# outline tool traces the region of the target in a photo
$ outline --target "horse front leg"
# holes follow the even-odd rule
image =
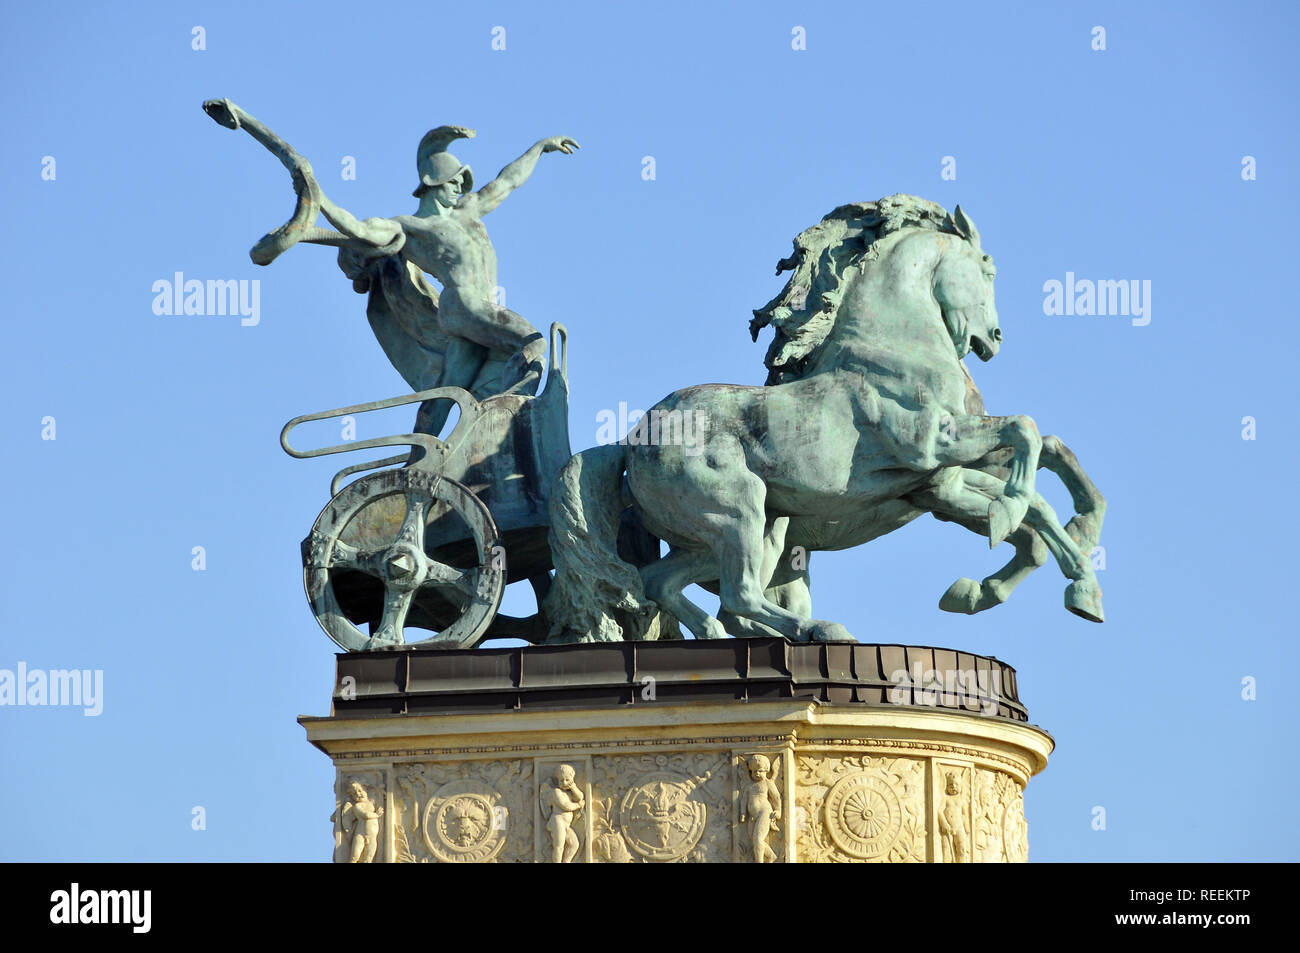
[[[1015,554],[1007,564],[980,582],[964,577],[954,582],[940,599],[939,607],[946,611],[973,614],[1005,602],[1014,589],[1047,560],[1049,552],[1037,532],[1023,525],[1006,538],[1015,549]],[[1038,467],[1055,473],[1071,496],[1075,514],[1063,528],[1086,557],[1097,548],[1106,508],[1105,499],[1067,445],[1055,435],[1043,435]],[[989,503],[1000,496],[1009,471],[1005,465],[1005,450],[971,469],[981,471],[996,479],[982,490]],[[980,522],[935,513],[939,519],[952,519],[978,535],[987,535],[987,513],[973,514],[985,518]],[[980,486],[972,486],[976,492],[981,492]]]
[[[1034,493],[1027,506],[1023,533],[1032,533],[1055,559],[1064,575],[1072,580],[1065,593],[1065,606],[1073,613],[1092,622],[1103,622],[1102,593],[1090,560],[1060,524],[1053,509],[1039,494]],[[988,501],[1006,493],[1003,480],[978,470],[962,469],[944,475],[942,479],[911,496],[915,502],[979,532]],[[1035,552],[1033,542],[1027,542],[1029,548],[988,579],[991,596],[1001,595],[1002,599],[1039,564],[1041,553]],[[957,602],[975,594],[969,590],[975,581],[959,581],[944,595],[956,611],[981,611],[975,608],[961,608]]]
[[[719,619],[712,617],[703,609],[685,597],[683,590],[690,584],[717,577],[716,561],[710,552],[703,550],[693,551],[674,546],[667,555],[650,563],[640,570],[646,596],[685,625],[697,639],[724,639],[727,633]]]
[[[1021,525],[1035,495],[1035,476],[1042,447],[1042,439],[1032,418],[1022,415],[1001,417],[964,415],[942,417],[936,435],[935,456],[940,466],[972,467],[978,460],[1005,446],[1013,451],[1008,477],[1001,492],[987,506],[989,548],[994,548]]]
[[[1049,550],[1034,530],[1023,524],[1006,538],[1016,549],[1015,555],[1006,565],[980,582],[964,577],[954,582],[940,599],[939,607],[945,611],[974,614],[1005,602],[1013,590],[1049,558]],[[1063,528],[1086,557],[1097,548],[1106,506],[1104,498],[1069,448],[1055,435],[1043,435],[1039,467],[1055,473],[1070,494],[1075,514]],[[988,502],[975,505],[983,507],[1000,496],[1009,471],[1005,463],[1009,455],[1003,449],[970,470],[978,470],[996,479],[970,488],[985,496]],[[987,516],[985,510],[960,518],[932,509],[936,518],[957,522],[978,535],[987,535]]]
[[[1102,606],[1102,591],[1095,575],[1089,556],[1081,552],[1079,547],[1061,525],[1052,507],[1036,492],[1024,519],[1040,536],[1066,576],[1073,580],[1065,591],[1065,605],[1068,610],[1086,620],[1099,623],[1104,622],[1104,612]]]
[[[1105,499],[1081,466],[1073,452],[1057,436],[1047,435],[1042,438],[1042,450],[1040,466],[1056,474],[1069,493],[1076,513],[1065,526],[1065,530],[1084,554],[1091,554],[1098,545],[1106,508]]]
[[[1034,571],[1042,566],[1049,557],[1049,551],[1034,531],[1023,525],[1006,539],[1016,549],[1013,557],[1002,567],[980,581],[965,577],[956,580],[939,600],[939,608],[944,611],[968,614],[976,614],[1006,602],[1013,591]],[[956,520],[959,524],[983,536],[986,530],[976,529],[973,521]]]
[[[944,611],[974,615],[1007,601],[1014,589],[1049,559],[1049,551],[1035,531],[1023,525],[1008,535],[1007,541],[1016,549],[1013,557],[1001,568],[980,581],[965,577],[956,580],[939,600],[939,608]],[[983,471],[954,469],[945,473],[944,478],[923,490],[909,495],[908,499],[918,507],[929,510],[937,519],[954,522],[977,535],[988,535],[988,504],[1002,495],[1005,481]]]

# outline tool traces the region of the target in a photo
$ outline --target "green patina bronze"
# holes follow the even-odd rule
[[[811,618],[806,553],[855,546],[898,528],[926,511],[1016,549],[1012,562],[981,583],[961,578],[941,597],[941,609],[972,614],[997,604],[1050,554],[1069,580],[1064,605],[1085,620],[1103,621],[1101,592],[1088,555],[1098,542],[1105,503],[1062,441],[1041,435],[1028,416],[989,417],[962,360],[971,351],[986,362],[998,354],[1002,338],[993,296],[994,266],[971,219],[919,198],[899,194],[877,202],[842,206],[796,238],[794,255],[777,266],[793,273],[782,294],[756,313],[750,332],[774,327],[767,386],[703,385],[670,394],[646,418],[697,420],[697,441],[635,439],[577,453],[558,475],[550,506],[556,578],[544,606],[552,641],[663,637],[679,619],[698,638],[779,634],[796,641],[850,639],[843,625]],[[619,556],[618,537],[629,507],[646,529],[669,544],[669,554],[636,566]],[[1079,511],[1064,528],[1034,487],[1040,466],[1061,474]],[[718,592],[722,611],[716,619],[681,594],[693,582]]]
[[[706,385],[677,391],[655,405],[625,443],[569,453],[565,330],[553,325],[549,359],[540,332],[495,301],[496,257],[480,219],[529,177],[541,153],[578,149],[564,136],[541,140],[476,193],[471,170],[447,151],[449,143],[475,134],[462,126],[441,126],[424,135],[417,150],[419,207],[413,215],[360,221],[325,198],[308,162],[265,126],[227,100],[210,100],[203,107],[221,125],[249,132],[290,170],[298,200],[292,218],[253,246],[252,260],[266,265],[298,241],[339,247],[339,267],[368,298],[367,316],[377,339],[415,393],[297,417],[285,426],[281,445],[297,458],[396,446],[409,452],[341,469],[331,485],[332,497],[303,544],[304,580],[314,613],[329,636],[347,651],[433,644],[468,649],[490,638],[513,637],[536,643],[681,638],[680,621],[697,638],[780,635],[797,642],[850,640],[842,624],[812,618],[808,565],[811,552],[849,548],[887,534],[927,512],[1015,550],[1009,563],[982,581],[960,578],[939,599],[943,610],[973,614],[1002,603],[1025,577],[1052,556],[1068,580],[1064,605],[1085,620],[1103,621],[1101,591],[1088,556],[1098,543],[1106,503],[1067,447],[1024,415],[989,416],[962,358],[993,359],[1003,343],[993,296],[994,267],[969,216],[906,194],[840,207],[798,236],[777,270],[792,272],[780,295],[754,313],[751,335],[773,328],[766,386]],[[301,423],[419,402],[414,432],[307,450],[295,449],[288,436]],[[1034,487],[1040,467],[1060,476],[1076,510],[1064,527]],[[529,619],[512,619],[497,612],[506,583],[531,583],[541,610]],[[682,595],[692,582],[718,593],[721,609],[715,618]],[[452,433],[439,437],[453,403],[462,411]],[[437,633],[408,643],[408,627]]]
[[[542,153],[572,153],[580,146],[567,136],[540,140],[479,191],[473,191],[473,171],[446,150],[454,140],[476,137],[475,131],[463,126],[441,126],[425,133],[417,148],[418,206],[414,214],[360,220],[328,199],[320,188],[309,162],[266,126],[227,99],[206,101],[202,108],[223,127],[245,130],[277,156],[291,173],[298,201],[290,221],[262,238],[249,253],[254,262],[265,266],[298,242],[338,247],[338,266],[353,282],[354,291],[370,294],[367,315],[375,335],[392,363],[415,391],[454,385],[481,398],[494,393],[535,393],[541,375],[542,335],[522,317],[497,303],[497,257],[482,220],[530,177]],[[440,434],[453,402],[436,399],[421,408],[416,432]],[[441,294],[427,281],[426,273],[443,285]],[[315,225],[322,215],[337,231]]]

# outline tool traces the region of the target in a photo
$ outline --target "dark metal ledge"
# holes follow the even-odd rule
[[[429,650],[358,652],[338,655],[334,716],[456,713],[776,699],[806,699],[845,705],[900,706],[957,711],[1028,722],[1027,710],[1019,701],[1015,669],[995,658],[930,647],[857,644],[792,644],[780,638],[596,643],[471,650]]]

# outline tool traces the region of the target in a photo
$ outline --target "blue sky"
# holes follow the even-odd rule
[[[574,136],[582,151],[544,156],[532,180],[488,218],[509,306],[540,327],[561,319],[570,331],[573,448],[594,445],[600,410],[648,406],[678,387],[707,382],[761,383],[765,343],[749,343],[748,317],[781,287],[771,269],[794,235],[837,205],[907,191],[969,212],[997,263],[1003,351],[971,369],[993,414],[1026,413],[1073,448],[1107,498],[1104,626],[1089,625],[1062,609],[1063,577],[1046,565],[998,609],[970,619],[939,612],[936,599],[957,576],[986,576],[1008,552],[928,517],[871,546],[813,559],[815,615],[845,623],[861,641],[947,645],[1012,663],[1033,720],[1054,734],[1058,750],[1026,795],[1033,860],[1300,860],[1294,812],[1297,647],[1291,546],[1300,528],[1287,481],[1299,463],[1295,404],[1296,8],[1290,4],[924,4],[568,5],[562,14],[530,4],[326,3],[31,5],[8,12],[2,36],[0,187],[10,222],[0,239],[9,278],[0,424],[8,543],[0,568],[0,667],[102,669],[104,710],[0,707],[0,805],[12,819],[0,858],[23,860],[326,860],[333,771],[294,719],[328,712],[334,657],[302,594],[298,545],[326,500],[333,461],[293,461],[276,446],[280,425],[297,414],[395,395],[406,389],[369,332],[363,306],[324,248],[297,247],[266,269],[251,264],[246,249],[293,210],[288,176],[253,140],[217,127],[199,109],[202,99],[229,96],[309,156],[328,195],[360,217],[413,212],[415,143],[432,125],[470,124],[480,135],[454,149],[482,181],[542,136]],[[155,315],[153,283],[177,273],[200,279],[260,279],[259,318]],[[1044,314],[1045,282],[1075,278],[1150,281],[1150,318]],[[407,411],[358,426],[362,438],[404,427]],[[1043,474],[1044,492],[1063,513],[1066,497]],[[207,830],[191,830],[193,807],[206,809]],[[191,569],[193,547],[205,547],[206,569]]]

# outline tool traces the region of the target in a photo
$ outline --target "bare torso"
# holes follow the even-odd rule
[[[395,216],[392,220],[401,227],[406,236],[402,256],[436,279],[447,289],[464,301],[479,299],[488,302],[498,282],[497,258],[482,220],[469,215],[454,213],[449,215],[424,217],[412,215]]]

